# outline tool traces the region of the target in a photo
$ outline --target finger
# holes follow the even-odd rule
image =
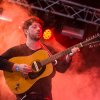
[[[25,68],[31,71],[32,71],[32,67],[27,65],[25,65]]]
[[[27,68],[23,68],[25,69],[23,71],[27,73],[32,72],[32,70]]]
[[[80,51],[79,47],[78,49],[77,47],[77,51]]]
[[[81,51],[80,50],[77,46],[74,50],[77,52],[77,51]]]
[[[22,75],[26,80],[28,78],[28,74],[26,73],[22,73]]]

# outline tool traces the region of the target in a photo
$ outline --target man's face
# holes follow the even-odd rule
[[[42,34],[42,28],[41,24],[37,22],[33,22],[32,25],[29,26],[28,30],[28,34],[27,35],[33,40],[39,40],[41,38]]]

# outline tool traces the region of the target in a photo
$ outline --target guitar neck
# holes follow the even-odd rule
[[[96,34],[98,35],[95,35],[89,38],[84,41],[77,44],[69,48],[68,49],[58,53],[54,55],[52,55],[48,58],[44,60],[40,61],[41,65],[43,66],[49,63],[50,63],[55,60],[61,58],[59,57],[63,57],[63,56],[68,54],[71,53],[71,49],[75,47],[78,47],[79,48],[93,44],[97,41],[98,42],[100,42],[100,34]]]
[[[48,58],[44,60],[40,61],[41,65],[43,66],[54,61],[55,60],[59,59],[60,57],[64,57],[63,56],[68,54],[71,53],[71,49],[74,47],[79,47],[79,48],[83,47],[82,43],[78,43],[80,44],[77,44],[69,48],[68,49],[61,52],[57,53],[54,55],[52,55]]]

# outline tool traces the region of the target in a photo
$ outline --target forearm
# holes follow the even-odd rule
[[[12,66],[13,68],[14,63],[10,62],[6,59],[4,59],[4,58],[0,56],[0,70],[11,71],[12,71]]]
[[[19,71],[19,64],[15,64],[17,63],[13,64],[12,69],[12,71]]]
[[[71,62],[71,57],[69,58],[68,56],[66,59],[66,55],[65,57],[63,57],[60,59],[58,59],[56,65],[54,65],[57,71],[62,72],[60,73],[64,73],[69,67]]]

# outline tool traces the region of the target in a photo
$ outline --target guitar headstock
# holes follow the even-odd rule
[[[89,48],[99,47],[100,45],[100,41],[95,41],[89,44]]]
[[[82,46],[89,46],[89,48],[100,46],[100,34],[98,33],[88,38],[80,44],[82,44]]]

